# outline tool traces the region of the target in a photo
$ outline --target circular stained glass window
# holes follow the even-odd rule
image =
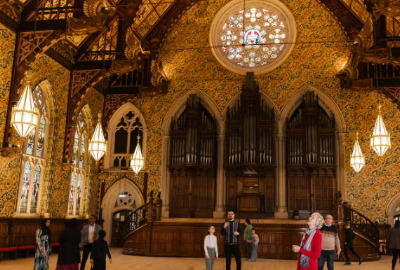
[[[271,71],[276,68],[286,60],[293,48],[296,37],[296,31],[294,17],[288,8],[282,3],[277,0],[234,0],[230,2],[219,11],[213,21],[210,32],[210,41],[213,53],[217,59],[223,66],[232,71],[237,73],[244,74],[247,72],[253,72],[257,74],[265,73]]]

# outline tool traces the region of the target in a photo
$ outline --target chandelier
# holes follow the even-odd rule
[[[24,90],[22,95],[16,106],[12,107],[11,123],[21,137],[25,137],[32,132],[38,124],[39,114],[37,109],[35,106],[34,101],[32,95],[32,91],[29,85],[27,85]]]
[[[374,129],[371,138],[370,144],[372,149],[376,152],[378,156],[383,156],[387,150],[391,147],[391,144],[390,135],[386,129],[383,119],[381,115],[381,105],[379,105],[379,113],[375,123]]]
[[[135,150],[131,158],[130,165],[133,171],[137,174],[138,174],[143,167],[144,165],[144,159],[142,155],[140,144],[140,136],[138,136],[137,139],[137,145]]]
[[[361,150],[361,148],[358,141],[358,134],[357,132],[357,137],[355,142],[352,154],[350,158],[350,164],[353,169],[357,172],[360,172],[363,167],[365,164],[365,159],[364,155]]]
[[[107,143],[104,136],[103,130],[101,124],[101,113],[99,113],[98,116],[98,122],[93,135],[89,143],[89,150],[91,154],[96,161],[98,161],[102,158],[106,151]]]

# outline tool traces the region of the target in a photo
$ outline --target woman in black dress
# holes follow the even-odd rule
[[[56,270],[79,270],[80,256],[79,245],[81,237],[81,232],[77,229],[78,221],[77,219],[71,219],[67,227],[64,231],[61,237],[60,242],[60,246]]]
[[[99,238],[93,242],[93,245],[91,255],[91,262],[93,266],[92,270],[106,270],[106,256],[108,256],[110,263],[112,262],[110,253],[107,242],[104,239],[106,233],[104,230],[100,230],[99,233]]]

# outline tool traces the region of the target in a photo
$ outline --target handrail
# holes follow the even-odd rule
[[[360,212],[356,210],[346,203],[342,203],[343,211],[343,221],[351,224],[352,227],[357,234],[362,236],[371,243],[374,247],[379,249],[379,230],[375,223],[373,222],[367,217]]]
[[[152,223],[150,222],[161,220],[161,203],[160,192],[154,200],[153,196],[153,192],[150,191],[149,202],[139,207],[130,213],[128,222],[126,222],[124,230],[127,236],[139,227],[147,223]]]

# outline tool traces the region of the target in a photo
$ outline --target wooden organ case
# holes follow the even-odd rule
[[[245,213],[245,216],[250,218],[259,217],[273,217],[275,208],[275,136],[275,117],[273,108],[269,105],[259,92],[259,88],[254,79],[253,73],[247,73],[240,97],[228,110],[227,114],[224,157],[224,163],[226,174],[226,209],[235,211],[239,213]]]
[[[332,213],[333,209],[336,190],[335,138],[335,123],[333,115],[328,115],[326,111],[319,105],[318,98],[313,92],[309,92],[304,95],[301,104],[287,121],[286,126],[286,141],[287,187],[288,209],[289,217],[298,218],[307,218],[310,213],[317,211],[321,213]]]
[[[186,108],[180,116],[172,121],[170,131],[171,136],[169,169],[170,171],[170,217],[212,217],[215,208],[216,186],[216,176],[217,164],[216,160],[217,146],[216,133],[217,135],[216,125],[215,121],[196,95],[190,95],[186,104]]]

